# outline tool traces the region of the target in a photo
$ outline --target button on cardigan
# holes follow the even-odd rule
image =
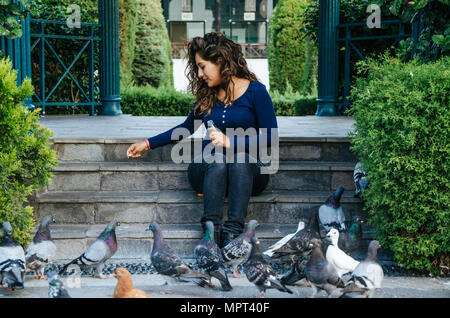
[[[195,131],[194,126],[194,120],[201,120],[206,129],[208,120],[213,120],[216,127],[220,129],[222,133],[227,134],[227,128],[242,128],[244,131],[250,128],[254,128],[256,135],[228,134],[234,147],[233,152],[244,148],[247,153],[252,143],[259,146],[261,137],[268,141],[264,145],[270,146],[272,141],[272,135],[278,137],[278,127],[275,113],[272,101],[268,92],[264,85],[257,81],[251,81],[245,93],[235,100],[228,108],[223,102],[219,100],[214,104],[210,114],[199,115],[194,112],[194,106],[191,110],[190,113],[184,122],[156,136],[148,138],[152,150],[165,145],[175,140],[180,140],[188,136],[184,135],[172,136],[172,132],[178,128],[186,128],[192,135]],[[205,139],[202,143],[203,150],[210,142],[209,139]],[[261,132],[260,128],[264,128]]]

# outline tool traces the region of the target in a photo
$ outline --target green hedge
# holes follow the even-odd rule
[[[187,116],[192,108],[194,101],[194,96],[191,94],[187,94],[175,91],[174,89],[156,88],[149,86],[145,86],[141,87],[128,87],[121,90],[121,109],[124,114],[131,114],[135,116]]]
[[[34,223],[32,206],[26,206],[28,198],[34,191],[46,186],[50,182],[51,170],[57,163],[56,153],[50,149],[49,139],[53,133],[47,128],[39,125],[39,109],[33,112],[26,110],[23,106],[24,99],[33,93],[33,88],[30,80],[26,79],[19,88],[16,83],[17,71],[11,71],[12,63],[3,57],[0,61],[0,196],[0,222],[9,221],[13,227],[15,239],[21,244],[26,245],[30,240],[30,233],[33,229]]]
[[[450,102],[449,98],[450,86],[450,58],[446,57],[434,63],[422,64],[417,60],[407,63],[401,63],[399,59],[385,55],[381,61],[370,60],[359,63],[359,77],[351,92],[353,103],[350,113],[356,121],[352,145],[366,171],[370,185],[362,195],[370,215],[369,223],[374,226],[376,234],[383,248],[391,249],[396,260],[403,266],[437,274],[446,274],[450,265],[450,200],[449,196],[450,156]]]
[[[195,99],[193,95],[176,91],[172,89],[161,88],[157,89],[150,86],[144,87],[126,87],[121,90],[121,109],[124,114],[131,114],[135,116],[187,116],[194,103]],[[303,96],[297,92],[293,92],[291,87],[288,84],[288,88],[285,94],[281,94],[277,91],[271,92],[271,96],[277,116],[295,116],[314,115],[316,110],[316,100],[317,96]]]

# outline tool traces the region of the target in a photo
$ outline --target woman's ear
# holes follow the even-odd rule
[[[221,64],[222,60],[222,59],[220,56],[217,60],[217,64]]]

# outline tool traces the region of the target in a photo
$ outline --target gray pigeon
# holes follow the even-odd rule
[[[184,282],[192,282],[202,287],[208,286],[208,275],[195,271],[176,254],[165,241],[159,225],[154,221],[148,228],[147,231],[152,231],[154,242],[151,254],[151,261],[153,266],[159,274],[176,279],[177,281]]]
[[[49,286],[48,297],[51,298],[71,298],[71,297],[68,292],[64,287],[63,283],[58,277],[57,273],[52,271],[48,273],[48,280]]]
[[[260,250],[259,246],[259,242],[257,238],[253,236],[251,239],[252,248],[248,259],[243,265],[243,270],[246,275],[248,280],[256,286],[261,293],[260,298],[264,297],[266,289],[276,289],[282,292],[286,292],[292,294],[293,292],[282,284],[278,279],[273,269],[267,261],[263,257]]]
[[[27,248],[25,252],[27,270],[35,271],[37,279],[46,279],[44,274],[45,266],[54,262],[56,257],[56,246],[52,240],[49,227],[51,223],[55,223],[54,217],[50,216],[45,216],[42,220],[39,228],[33,240]]]
[[[324,255],[326,255],[327,247],[332,244],[331,239],[325,238],[322,242],[318,239],[313,239],[311,242],[313,248],[310,260],[307,263],[305,271],[307,280],[311,283],[313,291],[311,298],[316,297],[318,290],[324,290],[328,293],[328,298],[331,298],[332,292],[337,288],[344,288],[344,283],[337,273],[334,267],[327,260]]]
[[[74,264],[79,265],[81,269],[95,267],[96,271],[95,277],[102,278],[102,279],[111,277],[107,275],[103,275],[102,271],[104,266],[104,263],[116,253],[118,247],[116,237],[115,228],[120,225],[117,220],[113,220],[108,224],[104,230],[94,242],[82,255],[63,266],[59,273],[59,276],[63,274],[69,265]]]
[[[384,277],[383,270],[377,259],[377,250],[381,247],[378,241],[373,240],[369,243],[367,256],[353,271],[350,278],[347,282],[345,288],[342,290],[343,294],[339,297],[344,298],[351,298],[359,296],[366,296],[367,298],[371,298],[376,288],[380,288]]]
[[[194,250],[194,255],[199,268],[206,271],[210,276],[218,279],[224,291],[231,291],[232,287],[229,282],[224,264],[223,258],[220,249],[214,240],[214,227],[213,222],[209,221],[205,222],[206,230],[204,236]],[[211,284],[211,278],[210,280],[210,286]]]
[[[10,222],[6,221],[1,225],[3,226],[4,236],[0,246],[0,285],[7,284],[9,290],[13,290],[17,288],[24,288],[25,262],[25,254],[23,249],[15,240],[12,235],[12,227]]]
[[[225,246],[222,249],[222,253],[225,263],[231,265],[233,269],[233,277],[237,278],[241,277],[238,274],[238,266],[244,263],[248,258],[251,252],[252,248],[251,240],[255,233],[255,229],[258,224],[257,220],[250,220],[247,226],[246,231],[238,236]]]
[[[345,221],[346,221],[345,217],[340,201],[342,195],[344,191],[344,187],[339,187],[334,194],[330,195],[327,199],[324,204],[320,206],[318,214],[319,220],[319,231],[321,238],[324,238],[331,228],[335,228],[341,231],[346,229]]]
[[[358,161],[354,168],[353,179],[355,187],[354,197],[359,197],[362,192],[367,188],[369,182],[368,181],[365,173],[363,170],[362,164]]]

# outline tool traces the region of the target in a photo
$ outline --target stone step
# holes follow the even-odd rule
[[[162,224],[199,223],[203,210],[203,199],[197,196],[194,191],[167,190],[167,191],[69,191],[38,193],[31,203],[34,207],[35,214],[39,219],[46,215],[53,215],[59,224],[87,224],[106,223],[115,218],[122,222],[129,223],[149,223],[154,220]],[[296,224],[300,218],[308,219],[311,214],[316,212],[332,192],[328,191],[265,191],[261,195],[250,198],[247,220],[254,218],[263,223]],[[354,215],[366,216],[361,199],[353,197],[353,191],[345,191],[341,199],[344,212],[349,219]],[[227,198],[224,205],[224,215],[226,215],[227,207]]]
[[[118,191],[122,190],[133,191],[180,190],[191,190],[187,174],[188,164],[167,162],[82,162],[63,162],[53,169],[53,175],[52,182],[47,186],[47,191]],[[354,162],[282,161],[279,166],[277,173],[271,175],[267,190],[307,190],[331,191],[341,186],[349,190],[354,190],[353,178]]]
[[[95,240],[107,224],[83,225],[72,224],[62,225],[51,225],[51,235],[57,247],[57,256],[58,262],[66,261],[77,257],[83,253]],[[149,224],[122,224],[116,228],[116,235],[118,242],[118,250],[111,260],[149,260],[153,244],[153,236],[151,232],[145,230]],[[193,258],[193,252],[196,245],[203,235],[200,224],[188,224],[162,224],[161,227],[166,242],[183,258]],[[261,248],[263,251],[287,234],[295,232],[297,225],[293,224],[263,223],[256,228],[256,235],[261,243]],[[356,258],[362,259],[366,252],[368,243],[373,236],[373,233],[370,227],[363,227],[362,244],[361,249],[351,254]],[[379,259],[389,259],[390,255],[384,256],[380,254]]]
[[[119,139],[85,138],[54,138],[50,140],[53,142],[52,148],[55,150],[60,161],[99,162],[149,162],[174,161],[173,157],[182,153],[188,154],[185,162],[188,163],[194,158],[194,154],[201,152],[201,139],[195,138],[190,138],[183,140],[177,144],[171,144],[143,153],[142,158],[130,159],[126,158],[126,151],[131,144],[136,142],[140,142],[144,139],[127,138]],[[279,140],[279,160],[284,161],[333,161],[356,162],[356,157],[350,150],[350,138],[346,137],[286,137]],[[171,156],[172,149],[175,155]]]

